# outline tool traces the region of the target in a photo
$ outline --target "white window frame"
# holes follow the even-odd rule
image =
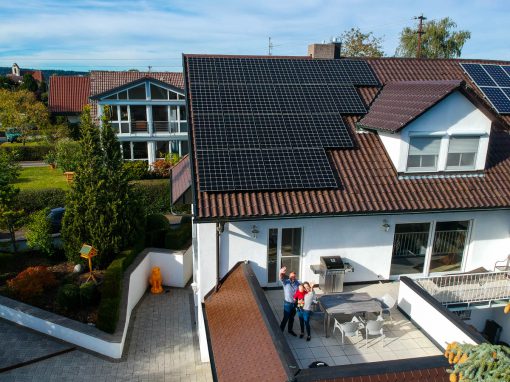
[[[448,146],[446,152],[445,167],[445,171],[472,171],[476,169],[478,156],[480,151],[480,145],[482,137],[478,135],[453,135],[449,137],[448,142]],[[458,166],[450,166],[453,168],[448,168],[448,157],[450,154],[450,150],[451,142],[452,138],[456,138],[476,139],[478,140],[476,151],[474,153],[474,157],[472,166],[468,167]],[[460,153],[461,158],[463,154],[468,154],[467,152],[465,153]]]
[[[435,135],[413,135],[409,137],[408,148],[406,159],[406,173],[420,173],[437,172],[439,169],[441,154],[442,137]],[[414,167],[411,170],[409,167],[409,159],[411,151],[411,141],[414,139],[434,139],[439,140],[439,149],[437,154],[437,158],[434,170],[429,167],[425,169]]]

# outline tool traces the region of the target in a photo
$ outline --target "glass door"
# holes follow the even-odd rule
[[[434,240],[430,263],[429,273],[440,272],[448,272],[461,270],[463,256],[465,251],[470,223],[469,221],[450,221],[446,222],[436,222]]]
[[[278,283],[279,271],[281,267],[286,266],[287,268],[287,274],[294,271],[299,280],[300,273],[302,246],[302,228],[282,228],[284,229],[271,228],[268,232],[267,259],[267,283],[275,285]]]
[[[423,274],[426,257],[429,238],[430,223],[414,223],[410,224],[397,224],[395,227],[395,233],[393,247],[390,275],[395,276],[409,274]]]

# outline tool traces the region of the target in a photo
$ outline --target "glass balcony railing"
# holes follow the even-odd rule
[[[145,121],[130,122],[111,122],[111,125],[114,130],[121,134],[140,133],[147,133],[147,134],[151,131],[149,122]],[[152,123],[153,130],[152,128],[152,133],[185,133],[188,131],[188,127],[187,122],[181,121],[179,126],[179,122],[175,121],[171,122],[163,121],[156,121]]]

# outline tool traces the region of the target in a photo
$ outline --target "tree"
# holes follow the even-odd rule
[[[27,73],[23,75],[23,79],[21,84],[19,89],[26,90],[36,93],[38,89],[38,84],[31,74]]]
[[[458,26],[454,21],[447,17],[438,21],[432,20],[424,23],[423,28],[423,33],[421,41],[421,57],[426,58],[451,58],[460,57],[462,49],[467,40],[471,38],[471,33],[465,30],[453,31]],[[396,56],[407,57],[416,57],[418,42],[418,35],[415,29],[406,26],[401,33],[399,45],[396,52]]]
[[[11,91],[0,88],[0,123],[3,129],[11,127],[21,130],[23,143],[24,145],[28,136],[36,133],[38,129],[45,129],[49,123],[49,114],[45,105],[37,100],[35,94],[26,90]]]
[[[14,90],[16,87],[17,86],[15,82],[10,79],[9,77],[5,76],[0,76],[0,89]]]
[[[76,169],[76,173],[66,205],[66,211],[64,215],[62,234],[66,256],[72,261],[78,261],[78,252],[82,244],[86,243],[95,247],[98,252],[97,259],[103,266],[107,265],[120,250],[130,242],[135,228],[131,223],[136,220],[133,216],[133,203],[130,199],[131,190],[124,173],[119,143],[106,117],[102,119],[101,132],[93,122],[90,113],[90,106],[84,109],[81,120],[81,134],[82,160]]]
[[[352,28],[348,31],[346,31],[341,35],[342,47],[342,55],[349,57],[381,57],[385,55],[382,49],[382,38],[378,38],[373,35],[374,32],[362,33],[359,28]]]
[[[510,380],[510,348],[500,345],[494,345],[487,343],[483,343],[478,345],[464,344],[460,344],[453,342],[446,347],[445,355],[453,369],[447,370],[450,374],[450,381],[455,382],[502,382]]]
[[[23,213],[23,211],[14,208],[14,200],[20,189],[15,188],[12,184],[19,175],[20,168],[13,155],[4,151],[0,151],[0,228],[9,230],[9,232],[14,252],[17,252],[15,233],[20,219]]]
[[[27,239],[27,243],[29,247],[39,249],[43,253],[50,256],[52,255],[54,251],[53,240],[51,234],[51,223],[48,217],[50,210],[51,209],[48,208],[38,211],[31,215],[30,220],[27,226],[27,231],[26,235]]]

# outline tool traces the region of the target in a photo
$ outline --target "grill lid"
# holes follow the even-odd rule
[[[330,270],[337,269],[344,269],[344,264],[340,256],[322,256],[321,259],[321,265],[323,265],[326,269]]]

